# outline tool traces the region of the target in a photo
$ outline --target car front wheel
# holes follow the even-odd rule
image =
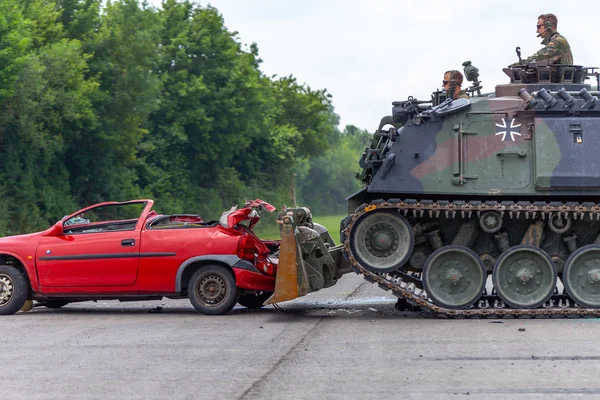
[[[231,270],[221,266],[212,265],[203,267],[194,273],[191,278],[188,287],[188,295],[191,303],[197,311],[209,315],[221,315],[231,310],[238,301],[239,295],[239,288],[236,287],[235,278]]]
[[[20,271],[13,267],[5,265],[1,265],[0,268],[0,315],[7,315],[14,314],[21,309],[27,300],[28,290],[28,285],[26,279]]]

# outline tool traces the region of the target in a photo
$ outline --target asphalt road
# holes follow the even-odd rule
[[[353,275],[347,275],[334,287],[282,305],[284,312],[269,307],[254,312],[236,307],[230,315],[214,317],[199,315],[186,300],[130,303],[108,302],[72,304],[60,310],[37,308],[30,312],[0,318],[4,342],[0,355],[2,370],[0,395],[6,399],[371,399],[522,398],[600,398],[600,343],[600,319],[447,320],[419,314],[394,311],[394,297]]]

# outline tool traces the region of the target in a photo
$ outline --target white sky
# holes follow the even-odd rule
[[[592,57],[592,49],[597,48],[597,8],[588,5],[587,15],[583,4],[576,6],[572,1],[558,0],[533,1],[481,0],[409,1],[387,0],[203,0],[196,3],[215,6],[224,16],[227,29],[238,32],[239,41],[246,44],[257,42],[263,70],[267,75],[285,76],[291,74],[314,89],[326,88],[332,96],[336,112],[341,118],[340,125],[353,124],[371,131],[376,128],[381,117],[390,113],[392,100],[405,100],[409,95],[425,100],[429,99],[431,92],[440,87],[444,70],[462,68],[462,62],[469,59],[479,69],[485,92],[492,92],[496,84],[508,82],[501,68],[517,60],[515,46],[521,46],[523,58],[542,48],[536,34],[537,15],[553,12],[558,18],[558,31],[569,40],[576,65],[595,66],[600,64],[600,56]],[[151,0],[158,6],[161,0]]]

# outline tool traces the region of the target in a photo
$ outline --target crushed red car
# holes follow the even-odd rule
[[[233,208],[222,215],[219,221],[203,221],[200,216],[185,214],[161,215],[151,210],[154,202],[150,198],[123,202],[105,202],[90,206],[65,217],[43,232],[0,238],[0,314],[13,314],[19,311],[29,299],[36,301],[36,305],[57,308],[73,302],[103,299],[132,300],[145,300],[188,297],[192,305],[203,314],[222,314],[232,309],[237,303],[250,308],[260,308],[274,290],[280,241],[267,241],[259,239],[252,229],[259,220],[259,210],[276,211],[273,206],[261,200],[248,201],[241,209]]]

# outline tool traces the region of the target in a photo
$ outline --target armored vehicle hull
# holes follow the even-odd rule
[[[575,66],[528,65],[504,69],[512,82],[497,87],[495,94],[477,96],[478,82],[471,88],[472,98],[437,101],[435,95],[430,105],[412,98],[394,104],[392,117],[384,118],[360,161],[362,170],[358,177],[366,183],[366,187],[348,198],[349,216],[341,222],[345,257],[354,270],[399,297],[398,308],[420,307],[440,314],[473,316],[600,315],[600,158],[600,105],[595,92],[583,82],[590,70]]]
[[[383,194],[401,193],[405,195],[453,195],[491,198],[532,196],[538,198],[592,196],[600,194],[600,160],[597,156],[600,151],[600,114],[591,111],[575,116],[565,111],[549,114],[519,109],[523,102],[519,97],[490,98],[476,97],[470,100],[461,99],[466,109],[446,116],[432,118],[417,125],[409,120],[400,130],[397,138],[382,156],[386,168],[378,168],[367,187],[367,191],[373,198]]]

